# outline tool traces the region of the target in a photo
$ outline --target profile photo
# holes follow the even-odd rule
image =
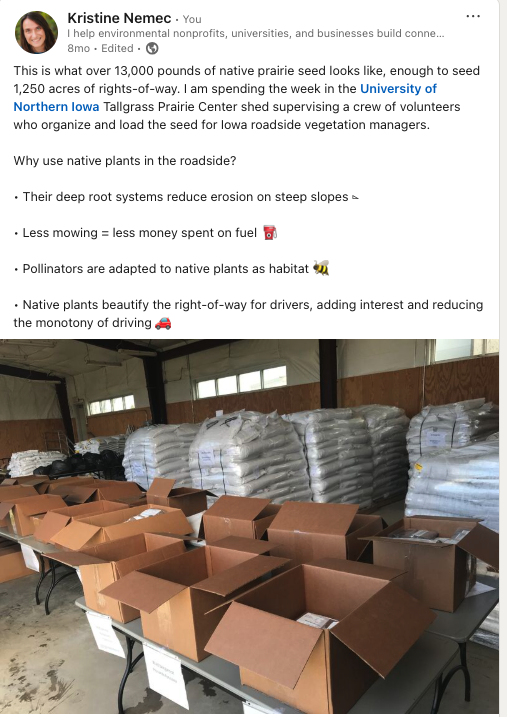
[[[45,12],[33,11],[25,14],[21,17],[16,26],[15,33],[16,39],[20,47],[28,53],[37,54],[48,52],[55,45],[58,35],[58,29],[56,23],[52,17]]]

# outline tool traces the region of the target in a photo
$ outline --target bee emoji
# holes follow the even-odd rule
[[[318,264],[316,260],[315,261],[313,268],[316,274],[320,274],[329,276],[328,265],[329,264],[328,260],[323,260],[319,263]]]

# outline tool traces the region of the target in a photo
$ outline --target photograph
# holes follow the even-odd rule
[[[44,12],[29,12],[22,16],[16,25],[15,33],[16,39],[19,45],[25,52],[34,54],[47,53],[55,44],[58,37],[58,29],[56,23],[52,17]]]
[[[0,659],[0,707],[3,713],[178,713],[189,710],[194,714],[283,713],[497,713],[499,674],[499,342],[495,339],[191,339],[159,339],[149,340],[0,340],[0,593],[5,616]]]

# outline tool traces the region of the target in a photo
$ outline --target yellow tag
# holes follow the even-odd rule
[[[417,463],[416,463],[414,467],[415,467],[416,470],[422,470],[422,468],[423,468],[421,464]]]

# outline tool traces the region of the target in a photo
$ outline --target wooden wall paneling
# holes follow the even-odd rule
[[[341,406],[345,407],[379,403],[378,404],[398,406],[404,409],[410,417],[420,411],[422,398],[422,369],[418,367],[412,369],[359,376],[340,379],[340,385],[339,392],[341,396]]]
[[[64,431],[63,421],[60,419],[37,419],[31,420],[0,421],[0,458],[10,457],[12,453],[28,450],[33,450],[46,451],[44,434],[47,432]]]
[[[499,402],[499,356],[491,356],[474,359],[435,364],[427,367],[425,381],[425,404],[441,404],[450,403],[462,400],[484,397],[487,401]]]
[[[126,411],[108,413],[90,416],[87,417],[87,430],[95,436],[107,436],[125,433],[128,425],[132,425],[137,428],[141,427],[146,421],[151,419],[151,414],[150,410],[147,406],[146,408],[134,409]]]
[[[194,401],[192,410],[192,405],[190,401],[167,404],[168,419],[169,423],[194,422],[198,423],[208,418],[215,416],[217,410],[223,410],[225,414],[244,409],[268,413],[276,410],[279,414],[290,413],[302,410],[320,408],[320,383],[311,383],[268,390],[203,399]]]

